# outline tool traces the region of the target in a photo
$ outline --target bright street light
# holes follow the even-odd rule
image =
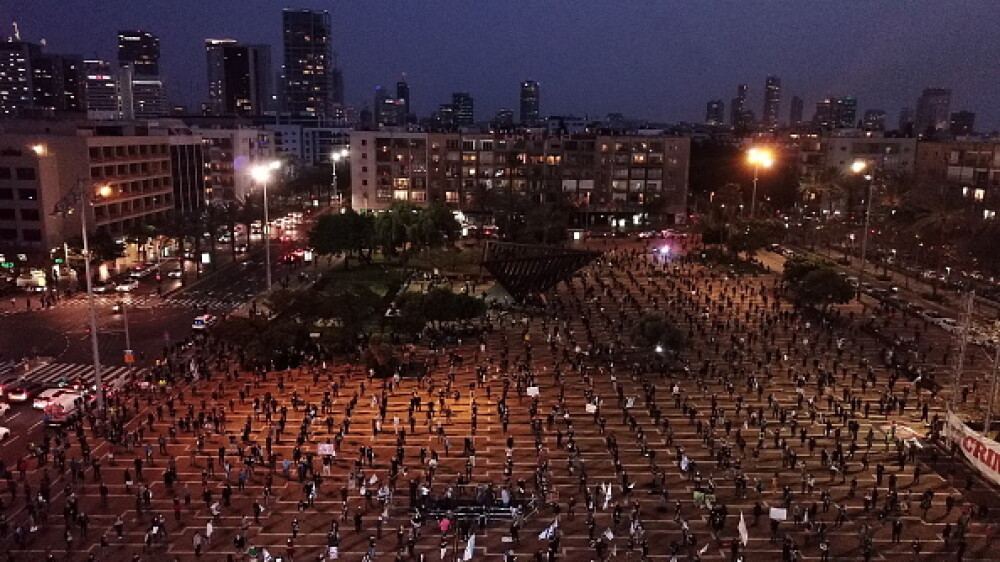
[[[757,188],[759,171],[759,167],[770,168],[774,163],[775,159],[773,151],[771,149],[760,147],[751,147],[748,151],[748,156],[747,160],[754,168],[753,186],[750,213],[753,220],[755,214],[755,205]]]
[[[855,160],[851,166],[851,171],[856,174],[862,173],[867,167],[867,163],[862,160]]]
[[[272,287],[272,279],[270,251],[270,229],[268,213],[267,190],[267,185],[272,175],[272,172],[280,168],[281,164],[277,159],[272,161],[254,166],[250,170],[250,175],[255,181],[261,184],[263,193],[263,205],[264,215],[262,229],[265,247],[266,286],[269,292]]]

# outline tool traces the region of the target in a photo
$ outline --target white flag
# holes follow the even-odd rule
[[[740,521],[738,525],[738,530],[742,544],[746,546],[748,542],[748,531],[744,516],[741,511],[740,517]]]
[[[709,544],[706,544],[703,548],[699,550],[699,555],[704,555],[707,551],[709,548]]]
[[[467,561],[471,560],[473,556],[473,552],[475,548],[475,536],[473,533],[468,540],[464,552],[463,561]]]
[[[604,533],[604,537],[609,541],[614,539],[614,535],[611,529],[607,528]]]
[[[538,537],[541,540],[547,540],[551,538],[557,528],[558,524],[558,520],[554,520],[553,523],[541,532]]]

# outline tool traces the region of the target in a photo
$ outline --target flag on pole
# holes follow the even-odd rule
[[[748,542],[748,531],[744,516],[741,511],[740,517],[740,521],[738,525],[738,530],[742,544],[746,546]]]
[[[463,561],[468,561],[472,559],[475,546],[475,536],[474,534],[469,537],[466,545],[463,557]]]

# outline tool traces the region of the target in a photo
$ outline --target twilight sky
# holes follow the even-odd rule
[[[723,98],[727,113],[738,82],[749,82],[751,107],[760,117],[765,76],[772,73],[783,78],[781,121],[787,121],[791,95],[804,97],[808,119],[818,98],[828,95],[856,94],[860,113],[869,108],[885,109],[894,128],[900,107],[913,105],[922,87],[952,87],[952,110],[975,110],[978,130],[1000,129],[1000,32],[1000,2],[989,0],[905,1],[707,0],[672,1],[664,0],[301,0],[292,4],[267,0],[0,0],[0,30],[9,36],[12,21],[18,21],[24,40],[46,39],[51,51],[114,59],[117,29],[140,28],[160,35],[163,67],[171,99],[195,107],[207,97],[204,37],[272,43],[275,65],[280,64],[281,10],[284,6],[326,9],[333,15],[334,45],[343,69],[347,102],[360,107],[371,103],[371,89],[378,84],[393,86],[402,72],[408,73],[414,110],[423,116],[450,99],[451,91],[469,90],[475,98],[476,119],[489,119],[501,106],[517,110],[518,82],[529,77],[541,82],[542,113],[600,117],[610,112],[667,121],[702,121],[707,99]]]

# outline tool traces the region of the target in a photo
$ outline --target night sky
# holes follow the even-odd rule
[[[47,40],[50,51],[114,59],[117,29],[140,28],[160,35],[163,67],[171,99],[195,107],[207,97],[203,39],[209,37],[272,43],[276,69],[280,63],[281,7],[329,9],[333,17],[334,43],[344,75],[347,102],[360,107],[371,103],[371,90],[377,83],[392,87],[403,72],[408,73],[414,110],[423,116],[450,99],[450,92],[466,90],[474,94],[477,120],[489,119],[501,106],[517,110],[519,81],[530,78],[541,82],[542,113],[602,117],[611,111],[661,121],[703,121],[706,100],[723,98],[727,113],[738,82],[750,83],[750,107],[760,116],[765,75],[776,74],[784,81],[780,120],[786,121],[792,94],[805,98],[807,119],[820,96],[855,94],[859,100],[859,119],[865,108],[888,110],[888,124],[894,128],[900,107],[913,106],[922,87],[952,87],[952,110],[975,110],[978,130],[996,130],[1000,124],[1000,31],[1000,1],[905,1],[665,1],[409,0],[302,1],[293,5],[261,0],[0,0],[3,35],[10,35],[10,21],[19,21],[23,40]]]

